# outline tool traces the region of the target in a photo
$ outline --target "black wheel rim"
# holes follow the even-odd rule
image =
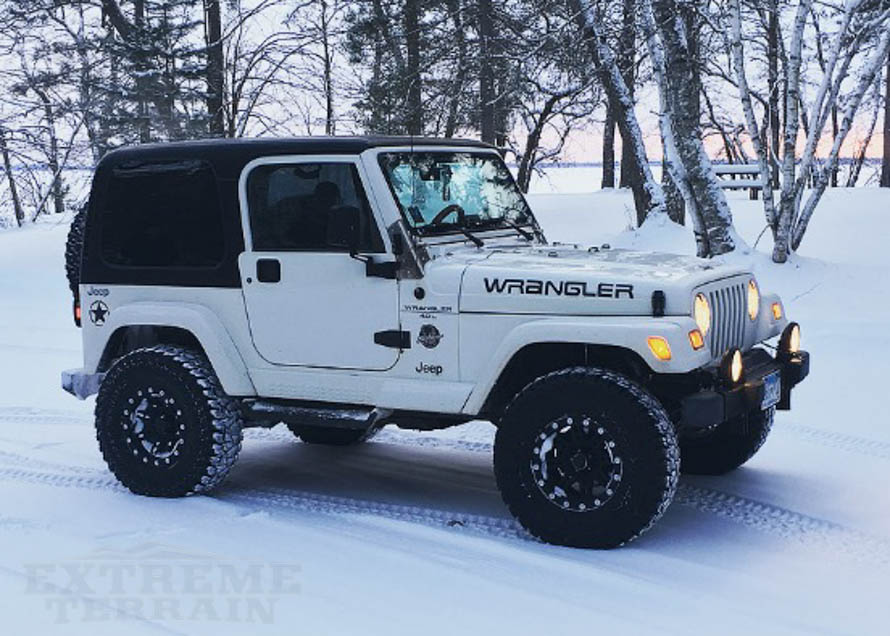
[[[536,485],[545,498],[555,506],[563,510],[577,512],[589,512],[603,506],[614,497],[622,478],[623,464],[617,443],[606,424],[586,415],[575,417],[566,415],[548,423],[535,438],[529,465]]]
[[[121,414],[121,421],[127,448],[134,458],[144,464],[165,468],[175,465],[185,443],[186,424],[179,404],[176,398],[163,389],[152,387],[146,387],[134,390],[126,401]]]

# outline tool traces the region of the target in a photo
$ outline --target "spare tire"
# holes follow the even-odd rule
[[[76,299],[80,282],[80,275],[84,236],[85,223],[87,206],[83,206],[80,211],[76,213],[70,225],[66,243],[65,254],[65,264],[67,277],[70,288]]]
[[[79,304],[79,288],[81,277],[81,267],[85,230],[87,206],[85,204],[75,215],[69,228],[65,250],[65,262],[66,274],[70,289],[72,293],[75,319],[75,324],[80,325],[78,308]]]

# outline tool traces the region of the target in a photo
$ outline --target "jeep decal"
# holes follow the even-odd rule
[[[609,298],[619,299],[623,297],[633,300],[633,285],[614,283],[597,283],[594,290],[594,283],[574,281],[547,281],[532,279],[501,279],[497,278],[491,279],[486,277],[484,283],[487,293],[557,296],[575,296]]]

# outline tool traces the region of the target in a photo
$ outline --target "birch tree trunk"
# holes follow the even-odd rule
[[[204,0],[205,30],[205,41],[207,49],[206,74],[207,89],[206,104],[209,120],[209,132],[212,137],[221,137],[225,135],[225,123],[223,97],[225,89],[224,78],[224,56],[222,42],[222,35],[221,12],[219,0]]]
[[[41,102],[46,122],[46,131],[49,138],[49,146],[46,153],[47,163],[53,177],[50,187],[54,213],[61,214],[65,212],[64,191],[60,168],[60,153],[58,136],[53,105],[48,94],[42,89],[36,86],[31,86]]]
[[[6,137],[6,131],[0,126],[0,155],[2,155],[3,167],[6,175],[11,198],[12,200],[15,219],[18,227],[22,226],[25,218],[15,180],[12,173],[12,167]]]
[[[636,18],[637,0],[623,0],[623,7],[622,26],[619,38],[618,49],[619,49],[618,60],[622,75],[630,97],[633,101],[636,78],[635,65],[636,49]],[[619,188],[633,188],[635,179],[639,178],[639,169],[635,164],[635,159],[632,145],[628,143],[622,137],[622,150],[620,167]]]
[[[880,179],[880,186],[890,188],[890,59],[888,59],[886,67],[884,106],[883,137],[883,150],[882,169]]]
[[[334,96],[333,69],[333,53],[332,49],[334,44],[331,40],[330,22],[331,18],[328,12],[328,5],[327,0],[321,0],[319,22],[323,61],[323,89],[325,105],[325,135],[332,135],[336,134],[336,120]]]
[[[768,146],[763,143],[763,139],[754,109],[746,74],[744,51],[741,36],[741,0],[733,0],[731,15],[731,25],[730,34],[731,52],[740,98],[745,116],[746,126],[759,162],[761,183],[765,184],[762,197],[765,219],[775,238],[777,227],[776,211],[773,194],[773,185],[778,186],[777,164],[770,155]],[[772,132],[775,140],[778,138],[778,124]],[[772,112],[768,121],[773,125]],[[778,105],[777,86],[775,104]]]
[[[466,45],[464,28],[462,0],[445,0],[453,25],[453,30],[455,35],[457,56],[457,63],[452,77],[444,137],[449,138],[454,136],[457,130],[461,99],[464,89],[466,69]]]
[[[629,94],[614,55],[604,39],[600,23],[592,0],[569,0],[569,6],[583,35],[584,44],[587,48],[616,119],[616,123],[623,139],[628,140],[633,151],[639,173],[638,183],[632,190],[634,197],[638,226],[651,216],[666,214],[663,190],[654,179],[649,165],[642,134],[634,109],[634,104]]]
[[[779,80],[779,0],[769,0],[768,5],[768,76],[768,88],[769,92],[768,103],[769,138],[770,142],[768,156],[771,169],[769,184],[774,190],[779,188],[779,166],[778,159],[781,125],[780,121],[779,100],[780,85]],[[739,14],[738,19],[742,20]]]
[[[786,263],[789,254],[792,228],[798,201],[794,187],[797,152],[796,147],[799,127],[800,75],[802,56],[803,35],[807,17],[811,10],[813,0],[800,0],[794,22],[791,43],[789,48],[786,78],[787,83],[785,117],[785,134],[783,142],[783,152],[781,174],[782,179],[778,218],[774,239],[773,262]]]
[[[603,171],[601,186],[602,189],[615,188],[615,119],[613,109],[607,103],[603,137],[603,153],[602,157]]]
[[[404,11],[404,24],[406,43],[407,112],[406,125],[408,135],[418,135],[422,134],[423,119],[420,50],[420,0],[405,0]]]
[[[495,83],[492,50],[493,27],[492,0],[478,0],[479,58],[479,91],[480,133],[481,141],[491,144],[495,144]]]
[[[677,157],[682,166],[688,190],[687,196],[694,200],[696,211],[700,218],[703,235],[698,237],[700,256],[714,256],[732,251],[736,245],[732,224],[732,215],[724,194],[718,183],[711,162],[704,149],[700,115],[699,88],[694,80],[696,72],[695,46],[691,43],[692,35],[687,28],[680,8],[675,0],[644,0],[650,2],[658,38],[649,38],[655,47],[663,46],[665,65],[660,88],[671,115],[670,135]]]

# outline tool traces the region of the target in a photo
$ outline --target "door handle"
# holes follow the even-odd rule
[[[256,266],[256,277],[258,282],[271,283],[278,283],[281,279],[281,267],[280,262],[276,259],[267,258],[257,259]]]

